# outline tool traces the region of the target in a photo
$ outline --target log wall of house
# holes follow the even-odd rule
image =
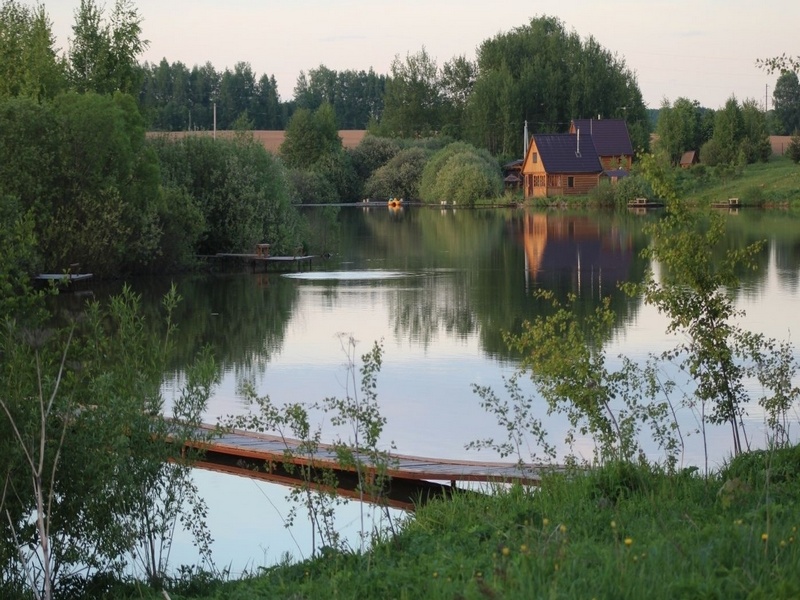
[[[629,172],[632,166],[632,158],[629,154],[623,156],[601,156],[599,157],[604,170],[612,170],[623,169]]]
[[[586,195],[599,184],[599,174],[578,174],[573,176],[567,175],[562,175],[562,185],[563,195]],[[568,183],[568,177],[573,177],[573,186],[569,188]]]
[[[542,197],[546,196],[547,189],[545,185],[545,180],[547,174],[534,142],[532,142],[532,146],[522,166],[524,192],[525,198],[536,197]]]

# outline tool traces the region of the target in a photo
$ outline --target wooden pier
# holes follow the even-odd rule
[[[357,491],[358,475],[354,467],[343,467],[339,462],[333,445],[319,444],[312,454],[303,451],[300,441],[271,435],[239,430],[216,433],[210,441],[188,445],[205,451],[196,466],[206,469],[290,485],[302,485],[303,481],[295,466],[310,467],[314,473],[331,472],[335,474],[337,482],[336,492],[344,496],[374,502],[379,499],[363,496]],[[457,482],[518,483],[526,485],[539,485],[543,474],[561,468],[554,466],[539,466],[508,463],[452,460],[390,454],[384,474],[390,478],[386,501],[392,507],[409,510],[432,497],[449,495],[456,491]],[[368,476],[373,476],[377,468],[363,454],[360,458]],[[210,435],[215,431],[213,426],[203,426],[198,432],[198,437]]]
[[[260,264],[266,270],[270,265],[293,266],[299,268],[304,265],[309,265],[317,256],[309,255],[281,256],[274,256],[257,254],[237,253],[220,253],[213,255],[207,255],[198,258],[230,260],[249,263],[254,272]]]

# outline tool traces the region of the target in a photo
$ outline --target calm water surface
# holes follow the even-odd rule
[[[492,416],[483,411],[471,385],[488,385],[502,393],[504,379],[515,370],[516,359],[503,345],[501,331],[518,331],[522,323],[544,309],[531,295],[537,287],[578,294],[580,311],[592,311],[601,297],[610,295],[619,324],[607,344],[608,356],[643,357],[675,345],[665,334],[665,319],[636,299],[627,298],[616,289],[619,281],[639,281],[648,266],[638,255],[648,242],[641,227],[652,215],[544,212],[513,210],[460,211],[406,208],[399,212],[373,208],[344,210],[337,215],[323,209],[310,214],[318,229],[311,246],[332,255],[299,272],[256,274],[246,272],[187,278],[176,281],[184,300],[179,317],[181,356],[164,388],[168,399],[180,388],[182,368],[201,344],[212,344],[223,378],[208,408],[207,421],[248,410],[237,391],[243,382],[253,382],[258,392],[278,403],[319,401],[328,396],[345,396],[346,360],[341,334],[358,339],[357,355],[367,352],[375,341],[383,341],[384,361],[377,383],[382,414],[388,419],[384,434],[386,448],[392,441],[400,453],[428,456],[496,460],[491,452],[467,452],[463,446],[474,439],[503,436]],[[281,520],[288,511],[285,488],[202,471],[196,475],[209,506],[217,562],[234,570],[271,564],[286,550],[298,558],[310,555],[310,532],[304,523],[287,534]],[[800,325],[800,230],[797,219],[785,214],[744,211],[728,216],[729,246],[735,247],[761,239],[767,240],[757,273],[749,273],[737,293],[737,305],[747,312],[746,326],[782,339],[796,335]],[[687,441],[684,464],[703,464],[702,438],[688,433],[697,425],[694,416],[686,410],[679,416]],[[717,465],[729,455],[728,430],[722,429],[710,432],[710,466]],[[145,302],[156,302],[169,282],[153,281],[140,283]],[[174,564],[194,562],[190,544],[181,537],[172,557]],[[748,418],[749,433],[760,440],[762,416],[752,409]],[[342,511],[342,525],[358,530],[358,508]],[[549,422],[553,440],[562,439],[566,424],[557,418]],[[336,434],[323,415],[317,417],[325,440]],[[576,449],[589,459],[592,444],[579,439]],[[660,458],[654,446],[650,457]]]

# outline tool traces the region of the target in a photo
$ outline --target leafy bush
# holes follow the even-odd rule
[[[328,181],[335,191],[338,202],[347,202],[356,201],[361,195],[363,185],[357,177],[350,155],[343,150],[341,150],[323,155],[310,169],[319,174]]]
[[[703,144],[701,148],[700,155],[703,164],[710,166],[715,166],[721,162],[722,157],[719,144],[716,140],[712,139]]]
[[[796,163],[800,163],[800,134],[796,132],[792,137],[789,145],[787,149],[787,155],[792,161]]]
[[[612,206],[615,202],[615,185],[611,183],[608,179],[602,179],[599,184],[588,193],[589,201],[593,204],[604,206]]]
[[[451,201],[458,204],[472,206],[478,199],[498,197],[503,193],[503,184],[499,165],[487,151],[479,150],[468,144],[461,142],[455,142],[436,153],[425,167],[420,185],[420,196],[427,202]]]
[[[420,199],[419,193],[420,179],[429,155],[423,148],[409,148],[400,152],[385,165],[376,170],[365,185],[364,193],[367,197],[376,199],[398,197],[410,200]]]
[[[766,197],[764,188],[760,186],[752,185],[744,189],[740,196],[740,201],[747,205],[751,205],[762,206],[766,201]]]
[[[640,175],[632,174],[618,181],[614,189],[615,202],[619,206],[625,206],[634,199],[642,197],[649,198],[653,198],[653,190],[649,183]]]
[[[163,185],[185,189],[201,212],[207,226],[197,251],[202,254],[225,252],[250,251],[255,243],[270,241],[275,252],[288,251],[296,247],[300,217],[291,204],[285,170],[282,164],[259,144],[244,138],[234,140],[212,139],[208,137],[193,136],[174,142],[165,139],[153,140],[151,144],[159,158]]]
[[[293,203],[302,204],[321,204],[336,203],[339,199],[338,194],[333,184],[322,174],[316,170],[294,169],[288,171],[289,192]]]
[[[353,166],[358,177],[365,183],[376,169],[384,165],[396,155],[401,149],[400,145],[395,139],[380,137],[372,135],[367,135],[354,149],[348,150]]]

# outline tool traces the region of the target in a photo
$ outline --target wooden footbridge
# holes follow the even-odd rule
[[[335,474],[336,485],[335,490],[338,494],[371,502],[382,501],[393,507],[409,510],[433,497],[450,495],[456,491],[458,482],[474,482],[517,483],[539,486],[543,473],[562,469],[555,466],[539,466],[505,463],[452,460],[390,454],[382,473],[389,478],[388,489],[381,500],[358,492],[359,478],[355,466],[342,466],[333,445],[317,444],[310,453],[300,441],[279,436],[240,430],[216,431],[213,426],[201,426],[197,438],[205,441],[187,443],[189,447],[204,450],[196,467],[263,480],[296,486],[305,483],[298,467],[306,467],[306,481],[323,482],[322,474],[326,472]],[[366,454],[356,455],[368,478],[377,476],[378,468]],[[312,482],[312,487],[329,490],[333,488]]]

